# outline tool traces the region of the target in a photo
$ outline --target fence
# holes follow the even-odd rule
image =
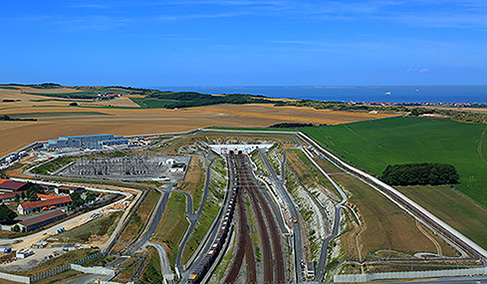
[[[31,283],[29,277],[16,275],[7,273],[0,272],[0,279],[3,279],[16,282],[25,283]]]
[[[66,264],[54,268],[25,278],[29,278],[29,282],[21,282],[24,283],[33,283],[49,277],[53,276],[71,269],[74,269],[72,265],[78,265],[78,266],[103,255],[102,251],[94,254],[85,257],[81,259],[77,260],[72,264]],[[5,279],[9,279],[7,278],[2,278]]]
[[[394,279],[417,278],[449,277],[458,276],[463,276],[476,275],[487,274],[487,267],[481,267],[477,268],[462,269],[444,270],[422,271],[396,272],[379,273],[367,274],[354,274],[334,275],[334,282],[367,282],[375,280]]]

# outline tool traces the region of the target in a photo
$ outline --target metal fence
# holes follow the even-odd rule
[[[463,276],[478,275],[487,274],[487,267],[481,267],[477,268],[462,269],[444,270],[420,271],[398,272],[377,273],[367,274],[354,274],[334,275],[334,282],[367,282],[375,280],[394,279],[417,278],[449,277],[458,276]]]

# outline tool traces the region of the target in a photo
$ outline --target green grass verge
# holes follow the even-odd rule
[[[173,192],[169,198],[167,206],[154,235],[151,239],[165,244],[167,249],[167,253],[169,261],[172,267],[174,267],[176,260],[178,248],[178,245],[184,234],[189,224],[185,217],[186,209],[186,198],[185,194]]]
[[[388,164],[419,163],[427,162],[453,164],[460,175],[460,184],[454,186],[482,204],[487,205],[487,165],[486,159],[487,151],[486,135],[482,135],[486,129],[486,124],[467,124],[446,120],[406,117],[395,117],[386,119],[367,121],[340,125],[306,128],[300,130],[315,138],[358,166],[367,170],[379,177]]]
[[[57,159],[56,159],[51,162],[47,163],[32,170],[33,173],[41,175],[48,175],[66,165],[74,160],[74,157],[62,157]]]
[[[218,172],[219,176],[225,177],[226,173],[224,170],[225,164],[223,159],[220,158],[215,160],[210,169],[212,172],[208,196],[201,215],[198,220],[197,224],[191,236],[188,241],[183,254],[182,263],[186,263],[203,239],[217,215],[224,197],[224,189],[226,186],[226,180],[215,180],[215,176]]]
[[[114,231],[119,219],[123,212],[114,212],[77,227],[70,230],[57,235],[58,239],[64,242],[77,243],[84,243],[88,242],[91,236],[102,236],[106,234],[109,234]]]

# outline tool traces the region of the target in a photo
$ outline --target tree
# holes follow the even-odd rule
[[[96,195],[94,193],[90,192],[91,193],[88,193],[85,199],[86,202],[89,203],[90,203],[96,199]]]
[[[20,196],[17,192],[15,195],[15,202],[18,203],[19,203],[20,199]]]
[[[38,199],[37,193],[34,191],[28,191],[27,193],[27,197],[30,202],[37,201]]]
[[[0,206],[0,223],[11,223],[17,216],[17,215],[14,211],[9,208],[4,204],[3,204],[1,205]]]
[[[12,228],[12,231],[16,232],[20,232],[20,226],[16,224],[16,226],[15,224]]]
[[[82,199],[80,194],[77,192],[72,192],[74,193],[70,194],[70,198],[72,199],[72,203],[70,207],[72,208],[76,208],[82,206],[85,202],[86,201]]]
[[[20,196],[23,201],[26,197],[25,193],[26,192],[22,191]]]

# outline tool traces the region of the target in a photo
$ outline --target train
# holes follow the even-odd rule
[[[232,189],[232,193],[226,208],[224,217],[219,230],[218,234],[211,247],[202,259],[196,268],[192,273],[188,280],[187,284],[195,284],[200,283],[205,277],[208,271],[215,261],[221,250],[228,236],[230,224],[232,220],[234,213],[236,203],[236,199],[238,192],[238,177],[235,172],[236,172],[236,166],[234,154],[230,154],[230,167],[233,171],[234,183]]]

